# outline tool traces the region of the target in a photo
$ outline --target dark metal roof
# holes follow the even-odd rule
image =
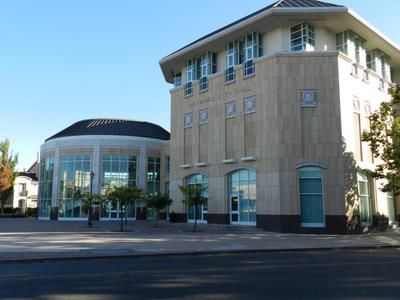
[[[27,177],[35,181],[38,181],[38,178],[36,174],[35,173],[27,172],[18,172],[18,176],[22,176]]]
[[[275,3],[274,7],[323,7],[343,7],[342,5],[338,5],[320,1],[314,0],[283,0]]]
[[[164,140],[170,140],[170,133],[158,125],[147,122],[126,120],[114,119],[90,119],[88,120],[84,120],[77,122],[70,126],[47,139],[46,142],[53,139],[72,136],[93,135],[105,135],[128,136],[143,137]]]
[[[231,27],[249,19],[255,16],[273,8],[304,8],[311,7],[309,8],[327,7],[345,7],[342,5],[338,5],[320,1],[314,0],[280,0],[269,5],[236,21],[225,26],[198,39],[191,43],[175,51],[166,57],[170,56],[201,41],[206,39],[227,29]]]

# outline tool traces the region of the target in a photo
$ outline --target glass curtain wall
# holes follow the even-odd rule
[[[208,176],[201,174],[194,174],[185,178],[185,185],[186,187],[191,186],[195,186],[201,188],[202,188],[202,196],[208,199]],[[201,223],[201,222],[206,223],[208,218],[207,219],[208,212],[207,203],[198,207],[196,213],[194,206],[189,207],[187,208],[188,216],[188,221],[190,222],[194,222],[195,218],[195,212],[197,217],[197,221]]]
[[[52,195],[53,178],[54,166],[54,158],[51,157],[41,160],[40,165],[40,177],[39,194],[38,217],[46,218],[50,217],[50,211]]]
[[[255,225],[256,223],[256,172],[252,170],[241,170],[231,173],[229,176],[230,214],[230,220],[232,224]]]
[[[59,213],[59,218],[87,218],[87,209],[82,200],[77,198],[76,194],[79,192],[81,194],[89,193],[90,189],[90,178],[91,164],[90,155],[67,155],[60,158],[60,172]]]
[[[101,188],[101,193],[104,195],[109,188],[116,187],[128,187],[130,188],[136,186],[137,160],[136,156],[128,155],[112,155],[108,154],[102,156],[102,165]],[[114,203],[110,201],[106,201],[102,203],[101,213],[101,217],[107,219],[120,219],[120,211],[121,207],[119,202]],[[135,202],[128,203],[127,212],[127,218],[135,218]]]

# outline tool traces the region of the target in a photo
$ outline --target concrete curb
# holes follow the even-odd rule
[[[394,249],[400,248],[400,245],[368,245],[364,246],[343,246],[300,248],[285,248],[267,249],[263,248],[253,249],[218,250],[181,251],[159,252],[152,253],[146,252],[140,252],[132,254],[106,255],[57,256],[49,257],[21,258],[0,259],[0,264],[13,264],[36,263],[40,263],[52,261],[52,262],[71,261],[75,260],[79,261],[88,260],[116,259],[125,258],[161,257],[174,256],[190,256],[213,255],[221,255],[253,253],[266,253],[289,252],[300,252],[323,251],[333,251],[358,250]]]

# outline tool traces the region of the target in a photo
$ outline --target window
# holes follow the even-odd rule
[[[256,186],[256,171],[246,169],[233,172],[229,176],[229,196],[230,220],[231,224],[256,225]]]
[[[354,110],[353,113],[353,122],[354,142],[354,158],[359,161],[363,160],[363,157],[361,147],[362,146],[361,139],[361,124],[360,111],[358,110]],[[352,100],[355,101],[359,101],[357,100]]]
[[[255,32],[249,34],[245,36],[244,53],[244,76],[249,76],[255,73],[254,59],[260,57],[262,54],[261,38],[260,34],[259,34]]]
[[[324,227],[325,225],[323,198],[323,173],[321,168],[317,167],[303,167],[299,169],[299,185],[300,197],[301,219],[301,225],[304,227]]]
[[[59,196],[60,201],[59,208],[59,218],[80,218],[87,217],[87,209],[83,204],[82,200],[75,196],[78,191],[81,194],[89,193],[91,181],[90,180],[90,170],[91,172],[90,163],[91,163],[89,155],[71,155],[61,156],[60,163],[60,172],[59,179],[60,177]]]
[[[363,57],[365,54],[364,44],[365,40],[353,32],[349,30],[336,34],[336,46],[337,50],[344,53],[354,60],[359,64],[365,65]]]
[[[376,69],[376,63],[375,58],[372,51],[368,51],[367,54],[367,67],[370,69],[375,71]]]
[[[196,59],[190,59],[187,61],[186,68],[186,82],[190,82],[196,80],[197,80],[198,76],[197,77],[198,67],[198,60]]]
[[[136,186],[136,180],[137,160],[136,156],[126,155],[109,155],[103,155],[102,162],[101,191],[103,195],[107,189],[113,187],[122,187],[120,186],[131,187]]]
[[[376,72],[379,75],[386,80],[391,80],[391,74],[390,65],[388,64],[389,58],[387,55],[378,49],[374,49],[367,52],[367,67],[372,70]]]
[[[147,171],[147,192],[151,194],[156,194],[160,193],[160,158],[158,157],[150,157],[148,158]]]
[[[200,91],[204,91],[208,89],[208,76],[216,72],[216,56],[214,53],[208,52],[201,56],[200,63],[200,85],[199,89]]]
[[[356,40],[355,41],[355,58],[357,63],[364,66],[366,65],[365,58],[366,54],[364,45],[365,41],[365,40],[357,36]]]
[[[19,186],[19,192],[22,193],[26,192],[26,183],[20,183]]]
[[[170,156],[165,156],[165,175],[167,175],[167,177],[170,173]]]
[[[235,75],[235,66],[241,64],[242,62],[243,57],[242,52],[242,42],[236,40],[226,44],[226,51],[225,78],[225,82],[231,82],[235,80],[236,79]]]
[[[182,73],[177,73],[175,74],[174,75],[174,86],[177,87],[181,86],[182,84]]]
[[[125,186],[123,187],[131,187],[136,186],[137,160],[136,156],[120,154],[104,154],[102,158],[101,185],[101,193],[104,194],[108,188]],[[120,213],[123,209],[119,203],[104,202],[101,206],[101,218],[116,219],[120,217]],[[129,201],[127,209],[127,217],[130,218],[135,217],[135,202]]]
[[[192,82],[187,82],[184,87],[184,94],[185,98],[187,96],[191,96],[193,93],[193,86]]]
[[[367,173],[365,172],[358,172],[357,176],[358,182],[358,189],[359,205],[360,221],[363,223],[371,223],[372,219],[372,214],[371,193],[371,189],[370,184],[371,180]]]
[[[202,195],[204,198],[208,198],[208,176],[201,174],[194,174],[185,178],[185,186],[194,186],[198,187],[202,189]],[[196,212],[194,207],[188,207],[188,218],[189,222],[193,222],[196,216],[199,223],[206,223],[208,214],[207,203],[206,204],[199,206]]]
[[[391,68],[388,62],[389,58],[387,56],[383,55],[381,57],[382,78],[386,80],[391,81]]]
[[[53,182],[54,162],[54,158],[48,157],[40,161],[40,173],[39,188],[38,217],[44,217],[46,218],[50,216],[51,198],[52,200]]]
[[[304,22],[291,27],[291,51],[312,51],[314,50],[315,42],[314,27],[311,25],[307,23]]]
[[[347,39],[348,32],[343,32],[336,34],[336,48],[337,50],[342,52],[346,54],[348,54],[348,37]]]
[[[395,211],[396,213],[394,199],[394,195],[393,190],[392,192],[388,192],[386,193],[387,201],[387,209],[386,214],[389,218],[389,221],[396,221],[396,216]]]
[[[193,93],[193,81],[198,79],[199,65],[199,60],[197,59],[191,59],[187,61],[186,68],[186,83],[184,89],[184,96],[191,96]]]

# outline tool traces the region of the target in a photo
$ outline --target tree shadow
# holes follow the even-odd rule
[[[360,213],[358,196],[357,173],[357,164],[353,153],[348,151],[347,150],[345,139],[342,136],[342,144],[341,149],[343,161],[344,175],[344,190],[345,202],[346,224],[346,230],[348,234],[361,233],[362,229],[360,219]]]

